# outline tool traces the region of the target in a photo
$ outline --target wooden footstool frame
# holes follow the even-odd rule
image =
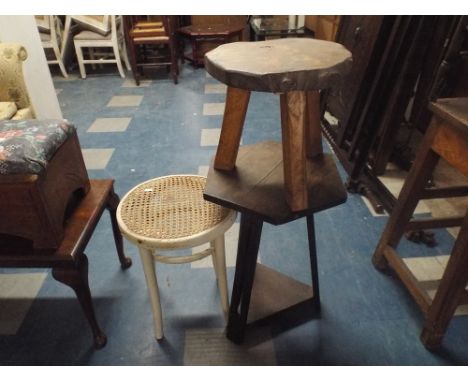
[[[440,158],[444,159],[451,165],[468,177],[468,98],[460,99],[441,99],[429,106],[435,115],[418,150],[416,158],[407,177],[397,202],[378,244],[372,260],[377,269],[382,270],[389,266],[393,269],[411,294],[425,315],[425,322],[420,341],[429,349],[434,349],[440,346],[447,327],[458,305],[468,303],[468,294],[466,287],[468,280],[468,212],[461,216],[433,219],[411,219],[418,202],[423,199],[468,196],[468,186],[459,186],[440,188],[427,188],[428,182]],[[447,265],[433,300],[420,285],[409,269],[399,256],[396,248],[405,231],[414,231],[435,228],[452,227],[461,226]]]
[[[74,290],[92,330],[94,341],[94,345],[97,349],[104,347],[107,341],[106,336],[99,326],[95,314],[88,282],[88,260],[84,251],[104,210],[109,210],[118,257],[122,268],[125,269],[131,266],[131,259],[124,256],[123,248],[123,240],[117,225],[116,214],[119,198],[115,193],[113,187],[113,180],[107,179],[105,180],[90,180],[90,190],[79,203],[65,224],[63,239],[57,250],[44,250],[18,246],[17,242],[13,244],[4,239],[0,245],[0,267],[29,268],[52,268],[52,275],[56,280],[69,286]]]
[[[154,333],[156,339],[160,340],[164,337],[162,313],[155,266],[155,261],[170,264],[179,264],[193,262],[211,255],[216,275],[224,317],[227,318],[229,306],[226,272],[224,234],[233,224],[236,218],[236,212],[202,200],[206,177],[191,175],[171,175],[150,180],[136,186],[125,195],[117,209],[117,220],[122,233],[127,239],[138,247],[141,259],[150,298],[153,315]],[[209,242],[210,247],[203,251],[187,256],[166,256],[159,252],[187,248],[192,248]]]

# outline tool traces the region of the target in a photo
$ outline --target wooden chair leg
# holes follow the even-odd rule
[[[78,62],[80,74],[83,80],[84,79],[86,78],[86,73],[83,54],[82,47],[78,44],[75,41],[75,50]]]
[[[116,215],[116,211],[120,200],[119,196],[115,193],[113,187],[108,196],[106,207],[108,210],[110,215],[113,232],[114,239],[118,256],[122,269],[128,269],[132,264],[131,258],[125,256],[124,251],[123,240],[121,232],[118,226]]]
[[[372,262],[376,268],[382,270],[386,268],[387,264],[384,253],[385,248],[388,246],[395,248],[398,244],[405,231],[406,226],[410,219],[418,203],[421,192],[427,185],[427,183],[440,157],[435,152],[431,150],[431,147],[437,126],[432,124],[425,136],[424,140],[421,144],[416,158],[406,179],[395,206],[389,219],[372,258]]]
[[[88,261],[86,255],[82,254],[75,268],[52,268],[52,276],[58,281],[72,288],[75,292],[93,332],[95,348],[99,349],[105,346],[107,341],[106,335],[102,331],[97,323],[88,282]]]
[[[242,343],[244,338],[245,329],[247,322],[250,301],[254,278],[263,222],[261,219],[253,215],[242,213],[241,216],[239,240],[233,289],[230,306],[228,323],[226,333],[227,338],[236,343]]]
[[[428,349],[434,349],[440,346],[444,335],[449,324],[460,302],[461,298],[465,293],[465,289],[468,281],[468,250],[468,213],[466,213],[462,227],[458,235],[445,270],[438,288],[433,300],[427,312],[427,316],[421,336],[421,340]]]
[[[213,241],[215,242],[210,243],[214,251],[212,257],[216,275],[220,297],[222,307],[224,316],[227,321],[228,316],[229,306],[229,302],[227,282],[226,268],[225,251],[225,244],[224,235],[222,235]]]
[[[307,209],[308,203],[306,168],[307,163],[305,149],[305,128],[306,104],[306,94],[302,91],[291,91],[280,95],[283,158],[284,176],[285,195],[287,203],[292,211],[299,211]]]
[[[250,91],[238,88],[228,87],[227,89],[226,102],[220,138],[214,162],[214,168],[218,170],[223,170],[230,171],[234,169],[238,151],[240,144],[242,132],[250,96]]]

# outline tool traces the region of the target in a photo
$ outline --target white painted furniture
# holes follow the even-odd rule
[[[85,64],[101,64],[112,63],[117,65],[120,74],[122,78],[125,78],[125,73],[122,64],[122,60],[123,58],[127,68],[130,71],[130,65],[127,57],[122,30],[122,21],[120,16],[110,16],[110,31],[104,35],[101,33],[89,30],[85,30],[75,35],[73,39],[80,72],[82,79],[86,78]],[[95,52],[95,48],[111,48],[113,55],[109,58],[107,54],[98,56]],[[90,49],[89,59],[84,59],[83,48],[87,48]]]
[[[203,192],[206,181],[206,177],[191,175],[173,175],[153,179],[138,185],[127,193],[121,201],[117,210],[117,220],[123,236],[138,247],[149,293],[153,314],[155,338],[159,340],[163,338],[162,312],[154,262],[177,264],[192,262],[211,255],[217,279],[224,317],[227,318],[229,306],[226,274],[224,234],[232,225],[236,218],[236,212],[209,202],[203,199]],[[160,252],[179,249],[196,247],[209,242],[211,247],[203,251],[194,254],[183,256],[164,255]]]
[[[60,68],[62,74],[66,79],[68,76],[67,72],[63,63],[61,53],[59,47],[59,40],[56,32],[62,30],[58,24],[59,20],[58,20],[57,16],[51,15],[46,15],[41,19],[36,18],[36,22],[38,23],[38,27],[40,34],[41,42],[44,50],[48,49],[52,49],[55,58],[51,60],[47,58],[47,62],[49,65],[54,64],[58,64]],[[45,29],[49,32],[44,32]]]

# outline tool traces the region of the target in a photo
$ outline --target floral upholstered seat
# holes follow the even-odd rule
[[[34,120],[16,120],[0,121],[0,175],[25,174],[39,174],[46,168],[49,161],[66,140],[75,132],[75,127],[66,120]]]

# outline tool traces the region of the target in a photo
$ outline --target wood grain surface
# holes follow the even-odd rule
[[[292,90],[317,90],[339,86],[342,78],[350,69],[352,64],[351,53],[341,45],[337,43],[307,38],[289,38],[254,42],[238,42],[222,45],[207,53],[205,57],[205,68],[213,77],[230,86],[254,91],[277,92],[284,92]]]

